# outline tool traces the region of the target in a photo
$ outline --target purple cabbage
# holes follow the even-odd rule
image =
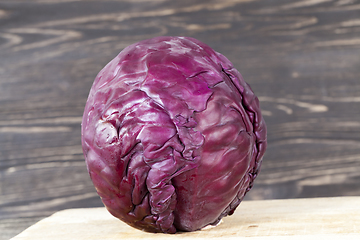
[[[258,99],[245,81],[229,60],[198,40],[187,37],[156,37],[128,46],[99,72],[90,91],[82,120],[82,146],[89,173],[97,192],[110,213],[135,228],[152,232],[174,233],[178,231],[194,231],[209,225],[216,225],[224,216],[231,215],[253,185],[253,181],[257,177],[266,147],[266,126],[261,114]]]

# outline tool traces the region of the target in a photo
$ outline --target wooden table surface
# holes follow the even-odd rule
[[[144,39],[162,35],[178,35],[194,37],[206,43],[229,58],[251,86],[259,98],[268,129],[268,149],[265,155],[262,170],[246,200],[347,196],[360,196],[360,1],[356,0],[220,0],[187,0],[181,1],[153,0],[0,0],[0,240],[9,239],[37,221],[61,209],[95,207],[102,206],[88,175],[81,150],[80,127],[84,105],[93,80],[98,72],[127,45]]]
[[[251,238],[251,240],[317,240],[321,239],[332,240],[360,240],[360,197],[348,197],[286,199],[274,200],[244,201],[233,215],[224,217],[217,226],[209,226],[195,232],[179,232],[175,234],[149,233],[133,228],[113,217],[104,207],[98,208],[78,208],[59,211],[33,225],[10,240],[66,240],[70,239],[81,240],[118,240],[122,239],[141,240],[213,240],[217,239],[230,240],[243,240]]]

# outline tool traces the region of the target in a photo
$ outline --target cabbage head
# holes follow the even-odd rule
[[[85,108],[82,123],[82,146],[89,174],[99,196],[110,213],[133,227],[150,232],[174,233],[178,231],[194,231],[209,225],[216,225],[224,216],[231,215],[253,185],[253,181],[257,177],[266,147],[266,126],[260,111],[259,102],[250,87],[228,59],[205,44],[193,38],[164,36],[138,42],[125,48],[99,72],[91,88]]]

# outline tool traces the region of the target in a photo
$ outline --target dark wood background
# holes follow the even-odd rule
[[[62,209],[69,208],[102,206],[88,175],[81,150],[80,127],[83,110],[91,84],[99,70],[126,46],[137,41],[161,35],[180,35],[194,37],[206,43],[229,58],[251,86],[259,98],[268,129],[268,149],[265,155],[261,173],[245,200],[262,199],[321,197],[360,195],[360,1],[356,0],[185,0],[179,1],[155,0],[0,0],[0,240],[8,239],[42,218]]]

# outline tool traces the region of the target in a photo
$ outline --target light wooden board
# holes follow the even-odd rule
[[[166,239],[238,239],[249,238],[253,240],[258,239],[333,239],[360,239],[360,197],[338,197],[333,198],[294,199],[284,200],[244,201],[239,207],[233,216],[227,217],[216,227],[208,227],[200,231],[185,233],[178,233],[173,235],[148,233],[132,228],[110,215],[105,208],[74,209],[64,210],[40,221],[11,240],[74,239],[104,239],[108,240],[117,239],[155,239],[159,240]]]

